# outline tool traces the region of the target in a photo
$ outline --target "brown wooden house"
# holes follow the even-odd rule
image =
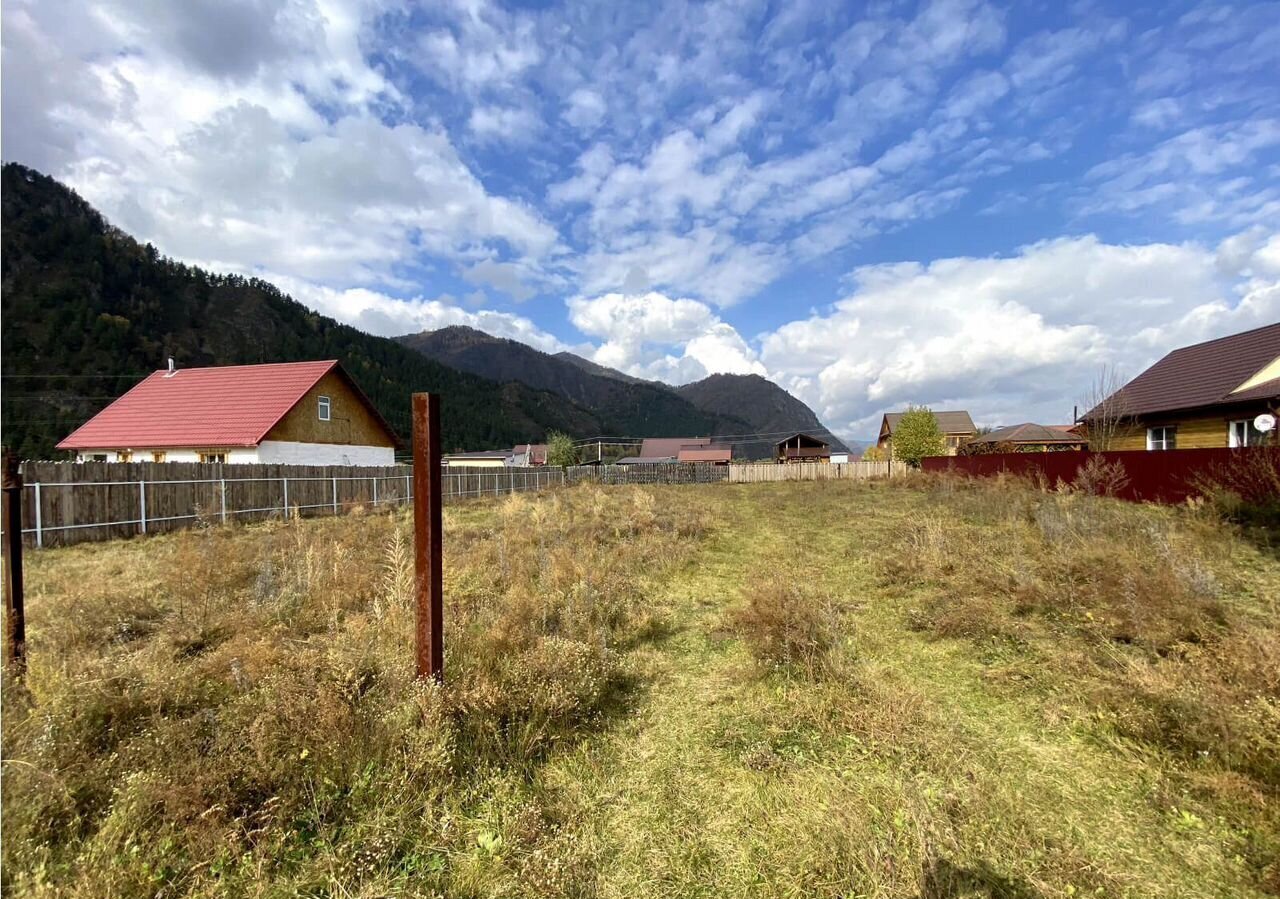
[[[830,445],[821,439],[805,433],[797,433],[775,444],[775,457],[777,462],[786,464],[795,463],[829,463],[831,454]]]

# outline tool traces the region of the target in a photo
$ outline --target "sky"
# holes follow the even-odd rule
[[[715,372],[760,373],[794,393],[846,440],[875,435],[882,412],[913,404],[970,411],[980,424],[1067,423],[1105,366],[1131,377],[1175,347],[1280,321],[1280,3],[1189,2],[713,2],[510,4],[473,0],[416,4],[383,0],[7,0],[3,15],[1,154],[64,180],[127,232],[188,263],[270,279],[302,303],[375,334],[394,335],[461,323],[553,352],[567,349],[634,375],[682,384]]]

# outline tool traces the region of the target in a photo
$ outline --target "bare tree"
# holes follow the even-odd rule
[[[1135,417],[1129,412],[1127,399],[1123,392],[1126,380],[1117,368],[1105,363],[1099,370],[1087,393],[1083,404],[1085,411],[1081,419],[1090,450],[1097,452],[1113,449],[1117,439],[1135,427]]]

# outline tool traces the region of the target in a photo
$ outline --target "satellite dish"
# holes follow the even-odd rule
[[[1260,432],[1269,432],[1275,428],[1276,424],[1276,418],[1272,415],[1264,413],[1257,416],[1253,422],[1255,428]]]

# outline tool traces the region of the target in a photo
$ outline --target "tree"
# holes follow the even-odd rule
[[[1128,410],[1127,400],[1122,390],[1126,381],[1117,369],[1105,364],[1099,371],[1085,398],[1083,423],[1090,451],[1098,452],[1113,449],[1115,441],[1133,427],[1134,421]]]
[[[871,462],[886,461],[886,456],[884,451],[879,445],[874,445],[867,448],[861,456],[861,460]]]
[[[917,407],[911,406],[902,416],[894,430],[892,437],[892,447],[894,459],[918,468],[923,457],[945,455],[945,439],[936,417],[928,407]]]
[[[579,460],[578,449],[571,437],[564,433],[556,431],[550,431],[547,436],[547,464],[564,468],[578,464]]]

